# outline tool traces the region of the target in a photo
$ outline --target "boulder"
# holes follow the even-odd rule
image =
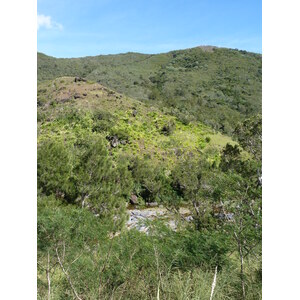
[[[111,140],[111,142],[110,143],[113,148],[117,147],[119,145],[119,141],[117,137],[115,135]]]
[[[138,203],[138,197],[136,195],[132,194],[130,198],[130,203],[133,205],[137,205]]]
[[[147,201],[146,206],[151,207],[157,207],[158,205],[158,203],[156,202],[148,202]]]
[[[81,81],[86,82],[86,79],[85,79],[81,77],[75,77],[75,81],[74,79],[75,82],[80,82]]]
[[[137,113],[138,113],[136,109],[135,108],[132,112],[133,117],[136,117]]]
[[[75,99],[81,98],[81,95],[78,93],[77,92],[74,96],[74,100]]]

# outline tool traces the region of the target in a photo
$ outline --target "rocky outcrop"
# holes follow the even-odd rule
[[[151,207],[153,208],[139,209],[128,209],[129,218],[126,225],[128,229],[136,229],[141,232],[148,234],[149,232],[149,227],[147,224],[148,221],[158,220],[156,219],[164,220],[166,224],[173,230],[177,230],[178,222],[178,216],[177,216],[163,207]],[[181,220],[183,220],[190,223],[193,219],[190,210],[185,208],[179,208],[179,212]]]
[[[75,82],[86,82],[87,80],[81,77],[75,77],[74,83]]]

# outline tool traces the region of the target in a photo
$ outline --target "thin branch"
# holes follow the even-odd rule
[[[214,277],[211,290],[210,300],[214,299],[213,298],[213,295],[216,284],[217,274],[217,265],[215,269]]]
[[[50,271],[50,259],[49,250],[48,252],[48,260],[46,274],[47,274],[48,288],[48,300],[52,299],[51,298],[51,286]]]
[[[72,264],[76,262],[82,255],[84,253],[80,253],[71,263]]]
[[[240,267],[241,283],[242,287],[243,299],[247,298],[246,297],[245,291],[244,274],[243,258],[243,254],[241,242],[236,233],[235,231],[234,233],[235,237],[238,244],[239,249],[240,261]]]
[[[78,295],[72,283],[71,279],[69,275],[64,268],[63,264],[62,263],[58,253],[58,249],[56,247],[56,252],[59,264],[63,272],[67,278],[68,281],[74,294],[75,294],[75,296],[78,300],[82,300]]]
[[[160,286],[160,282],[162,281],[160,268],[159,263],[159,254],[158,256],[157,250],[155,246],[153,246],[156,262],[158,276],[159,278],[158,282],[157,295],[157,300],[161,299],[159,298]]]
[[[62,262],[64,262],[65,254],[65,242],[63,242],[63,251]]]

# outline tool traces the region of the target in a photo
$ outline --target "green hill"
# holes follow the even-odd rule
[[[185,123],[194,120],[200,121],[213,128],[231,135],[236,123],[248,116],[260,113],[261,109],[261,70],[262,60],[261,55],[237,50],[212,47],[199,47],[154,55],[134,53],[65,59],[50,57],[38,52],[38,82],[62,76],[81,76],[100,83],[120,93],[159,108],[168,114],[174,115]]]
[[[221,149],[228,143],[236,144],[231,138],[216,132],[204,124],[194,121],[187,124],[183,123],[174,116],[163,113],[157,108],[128,97],[109,89],[98,83],[92,82],[75,82],[73,77],[63,77],[38,83],[38,142],[50,139],[64,139],[75,144],[83,136],[90,135],[101,136],[107,139],[107,145],[111,150],[113,156],[125,154],[146,159],[151,159],[153,163],[162,164],[168,169],[172,168],[175,162],[186,155],[201,155],[201,153],[210,153],[211,162],[218,161]]]

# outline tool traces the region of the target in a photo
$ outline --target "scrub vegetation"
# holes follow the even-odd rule
[[[38,257],[37,271],[38,299],[261,299],[261,114],[261,55],[213,47],[189,49],[156,55],[147,55],[133,53],[73,59],[56,59],[38,53],[37,127],[38,131],[38,190],[37,194],[38,216]],[[145,233],[134,228],[129,230],[126,224],[130,204],[141,210],[148,205],[162,206],[173,212],[177,226],[175,230],[159,219],[147,223],[149,230]],[[188,220],[178,213],[181,207],[189,209],[192,217]]]

